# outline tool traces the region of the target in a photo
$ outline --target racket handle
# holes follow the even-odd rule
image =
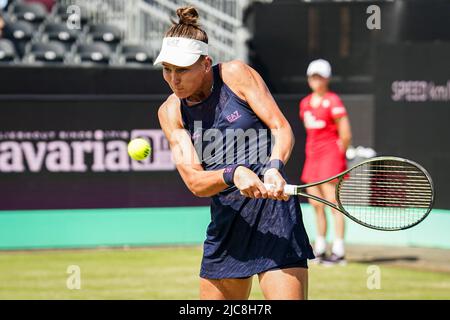
[[[294,185],[286,184],[284,187],[284,193],[287,195],[295,195],[296,193],[296,186]],[[267,190],[271,190],[271,189],[275,188],[275,185],[271,184],[264,184]]]

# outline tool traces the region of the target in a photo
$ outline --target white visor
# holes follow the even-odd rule
[[[180,37],[164,37],[161,50],[158,56],[154,62],[154,65],[164,62],[177,66],[182,67],[186,67],[194,64],[198,60],[201,55],[208,55],[208,44],[198,40]]]
[[[319,60],[315,60],[310,63],[307,69],[307,76],[311,76],[315,74],[317,74],[325,78],[330,78],[331,76],[331,66],[328,61],[321,59],[317,59]]]

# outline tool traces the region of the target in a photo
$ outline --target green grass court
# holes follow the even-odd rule
[[[140,249],[108,249],[57,251],[0,252],[0,299],[198,299],[198,275],[201,257],[201,246],[191,247],[144,248]],[[369,264],[351,262],[346,266],[325,267],[310,264],[309,299],[450,299],[450,273],[413,270],[396,266],[379,265],[381,272],[381,289],[367,289],[367,270]],[[78,265],[81,270],[81,290],[69,290],[65,284],[68,278],[67,269],[69,265]],[[263,299],[255,276],[251,299]]]

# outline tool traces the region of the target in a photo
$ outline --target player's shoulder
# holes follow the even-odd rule
[[[230,61],[221,63],[220,68],[221,73],[222,77],[225,81],[229,79],[238,79],[243,75],[251,73],[253,69],[247,64],[244,62],[240,60],[232,60]]]
[[[171,94],[171,95],[167,97],[165,101],[161,104],[158,110],[158,114],[161,113],[172,112],[180,107],[180,100],[175,94]]]
[[[225,62],[221,63],[221,68],[222,72],[240,72],[245,71],[250,69],[250,66],[244,62],[240,60],[236,59],[237,60],[232,60]]]
[[[245,94],[253,84],[250,79],[254,79],[254,78],[257,73],[254,69],[249,66],[244,62],[239,60],[234,60],[225,62],[220,65],[220,69],[221,77],[224,83],[241,99],[245,100]]]
[[[158,116],[161,122],[162,121],[179,122],[180,118],[180,100],[175,94],[171,94],[161,105],[158,110]]]

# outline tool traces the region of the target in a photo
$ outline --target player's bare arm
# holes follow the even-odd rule
[[[182,124],[178,98],[173,94],[162,104],[158,111],[159,122],[164,133],[169,142],[173,157],[175,163],[178,171],[189,190],[195,195],[201,197],[208,197],[224,190],[227,186],[223,179],[223,170],[211,171],[204,171],[190,139],[189,133],[183,128]]]

